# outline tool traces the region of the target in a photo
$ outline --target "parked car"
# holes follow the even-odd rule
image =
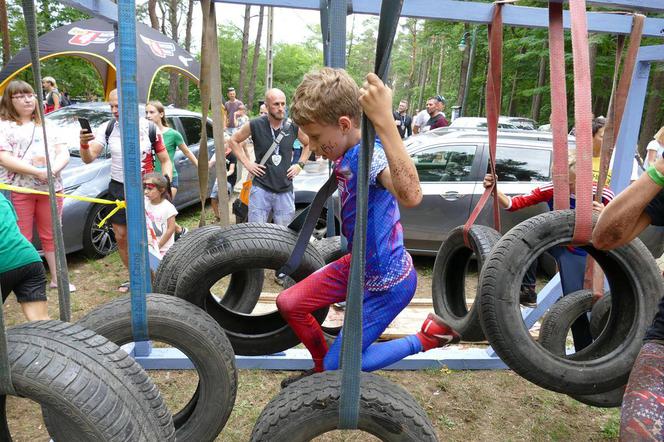
[[[46,120],[57,127],[66,135],[71,157],[70,162],[62,173],[65,191],[68,194],[105,199],[110,178],[110,151],[105,151],[92,163],[84,164],[80,158],[78,117],[88,118],[94,131],[98,126],[105,125],[112,117],[109,106],[104,103],[72,104],[45,116]],[[64,200],[62,223],[66,253],[82,250],[89,256],[94,257],[106,256],[114,250],[116,245],[110,222],[99,228],[97,224],[114,206],[89,203],[68,198]],[[179,188],[173,205],[180,209],[199,202],[198,176],[196,167],[178,149],[173,160],[179,175]],[[198,157],[201,128],[201,114],[175,108],[167,108],[167,123],[182,134],[190,150]],[[212,136],[212,122],[208,120],[207,125],[208,147],[209,156],[215,152]],[[41,248],[38,235],[34,235],[34,243],[37,248]],[[141,105],[139,112],[144,116],[144,109]],[[213,183],[212,179],[208,186],[211,190]]]
[[[500,116],[499,119],[498,126],[499,130],[536,130],[537,124],[534,120],[522,117],[516,117]],[[487,119],[483,117],[460,117],[455,119],[451,122],[450,127],[477,128],[487,128]]]
[[[455,227],[464,224],[484,191],[482,180],[488,169],[489,153],[487,130],[446,127],[411,137],[405,141],[406,148],[417,168],[423,193],[423,200],[417,207],[411,208],[400,207],[405,246],[412,254],[434,256],[448,232]],[[496,158],[496,169],[500,190],[510,196],[523,194],[546,182],[551,181],[552,134],[535,131],[509,131],[499,131]],[[315,193],[327,177],[327,172],[309,171],[305,170],[294,181],[296,207],[303,208],[312,200]],[[514,212],[500,211],[503,233],[524,220],[549,209],[545,203]],[[642,237],[653,253],[661,256],[664,236],[661,229],[650,228]],[[485,225],[493,225],[491,198],[476,222]],[[326,215],[322,214],[315,234],[324,235]],[[569,146],[574,147],[574,137],[568,139]]]

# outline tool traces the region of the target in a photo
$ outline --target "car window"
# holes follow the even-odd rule
[[[551,151],[542,149],[534,149],[511,147],[504,147],[498,146],[496,154],[496,171],[499,181],[550,181]]]
[[[183,127],[184,131],[184,135],[186,140],[186,144],[189,145],[197,144],[200,142],[201,134],[201,119],[193,117],[186,117],[182,116],[179,117]]]
[[[412,156],[413,160],[418,171],[419,177],[421,182],[436,182],[451,181],[456,182],[469,180],[472,164],[476,153],[477,147],[473,145],[448,146],[440,146],[417,153]]]
[[[177,130],[176,128],[177,128],[176,122],[174,117],[166,117],[167,122],[168,126]]]

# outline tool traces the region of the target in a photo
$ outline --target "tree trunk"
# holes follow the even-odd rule
[[[248,58],[248,49],[249,51],[248,43],[250,28],[250,20],[251,6],[246,4],[244,17],[243,36],[239,72],[238,97],[241,101],[246,102],[244,90],[245,86],[246,70]]]
[[[440,41],[441,45],[440,46],[440,50],[438,64],[438,66],[436,88],[437,93],[440,93],[441,89],[441,82],[442,70],[444,59],[445,37],[441,35]]]
[[[10,35],[8,25],[8,17],[6,4],[6,0],[0,0],[0,35],[2,38],[2,63],[5,67],[9,61],[11,57]]]
[[[348,59],[349,61],[352,51],[354,36],[355,18],[355,14],[353,14],[352,17],[352,21],[349,40],[348,41],[348,45],[346,59],[346,63],[348,63]]]
[[[658,117],[662,107],[662,88],[664,88],[664,71],[654,71],[651,85],[648,89],[650,92],[647,102],[643,120],[644,122],[638,144],[640,153],[643,158],[646,146],[653,136],[662,125],[662,120]]]
[[[160,32],[165,35],[167,35],[166,28],[166,22],[167,16],[166,11],[165,11],[163,2],[159,1],[158,4],[161,14],[161,19]]]
[[[254,49],[251,79],[250,80],[248,96],[248,109],[254,109],[255,86],[256,88],[257,70],[259,61],[260,49],[261,38],[263,25],[264,6],[260,6],[259,15],[259,20],[257,32]]]
[[[188,5],[186,25],[186,31],[185,36],[184,47],[187,52],[190,52],[191,46],[192,34],[192,30],[193,10],[194,0],[189,0]],[[187,108],[189,101],[189,84],[190,82],[188,78],[184,77],[181,83],[180,95],[178,99],[178,107],[183,108]]]
[[[407,87],[408,93],[407,99],[410,107],[413,112],[418,106],[417,103],[414,107],[411,100],[412,98],[413,83],[414,85],[415,80],[417,53],[417,20],[412,19],[408,23],[408,28],[411,33],[411,56],[410,71],[408,77],[408,83]]]
[[[159,21],[158,17],[156,13],[157,0],[148,0],[148,10],[150,21],[151,27],[156,30],[159,30]]]
[[[594,76],[596,60],[598,51],[598,45],[597,36],[593,34],[589,34],[590,43],[589,44],[589,53],[590,69],[590,73],[591,85],[593,80]]]
[[[169,0],[169,19],[171,31],[171,38],[176,42],[178,42],[178,19],[177,14],[178,4],[178,0]],[[178,86],[179,74],[173,71],[171,71],[169,75],[169,87],[168,100],[169,104],[176,102],[178,91]]]
[[[533,97],[531,108],[531,118],[536,121],[540,122],[540,114],[542,99],[542,94],[539,90]],[[538,90],[542,89],[546,81],[547,76],[546,73],[547,61],[547,57],[541,57],[540,59],[538,79],[537,86]],[[548,123],[548,118],[545,122]]]

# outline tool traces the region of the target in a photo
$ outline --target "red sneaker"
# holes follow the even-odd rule
[[[423,351],[427,351],[433,348],[442,347],[449,344],[460,342],[460,335],[449,326],[438,316],[433,313],[429,313],[420,330],[416,335],[422,344]]]

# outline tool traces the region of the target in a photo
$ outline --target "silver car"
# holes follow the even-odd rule
[[[80,158],[79,147],[79,126],[78,117],[88,118],[94,131],[98,126],[105,125],[113,117],[107,104],[103,103],[74,104],[48,114],[45,118],[65,133],[71,156],[70,162],[62,173],[66,194],[100,198],[106,198],[110,176],[110,152],[105,151],[92,163],[84,164]],[[102,227],[97,227],[97,223],[106,216],[113,206],[89,203],[68,198],[64,200],[62,223],[66,253],[82,250],[90,257],[99,257],[107,255],[115,250],[116,244],[109,222]],[[179,175],[179,189],[173,204],[179,209],[199,202],[198,175],[196,167],[178,149],[174,158],[174,165]],[[193,155],[198,156],[201,127],[201,114],[169,107],[166,112],[169,125],[180,132]],[[211,121],[207,121],[208,150],[210,157],[214,152]],[[42,247],[36,234],[33,241],[38,250]],[[144,115],[144,107],[140,106],[140,114]],[[209,190],[214,184],[210,181]]]
[[[415,208],[400,208],[405,244],[411,254],[435,256],[448,231],[465,223],[484,191],[482,181],[488,169],[489,151],[487,131],[482,129],[446,127],[411,137],[405,141],[406,148],[417,168],[423,193],[423,201]],[[510,196],[523,194],[544,183],[551,181],[552,134],[526,130],[499,130],[496,158],[496,168],[501,191]],[[309,203],[326,178],[327,173],[318,169],[310,171],[306,169],[294,180],[296,207],[301,209]],[[514,212],[501,211],[502,229],[504,233],[522,221],[550,209],[543,203],[538,205]],[[656,257],[661,255],[664,236],[661,229],[650,228],[641,236]],[[493,225],[492,204],[491,198],[476,222],[483,225]],[[315,235],[324,236],[326,214],[322,214]],[[574,146],[574,137],[567,139],[570,146]]]

